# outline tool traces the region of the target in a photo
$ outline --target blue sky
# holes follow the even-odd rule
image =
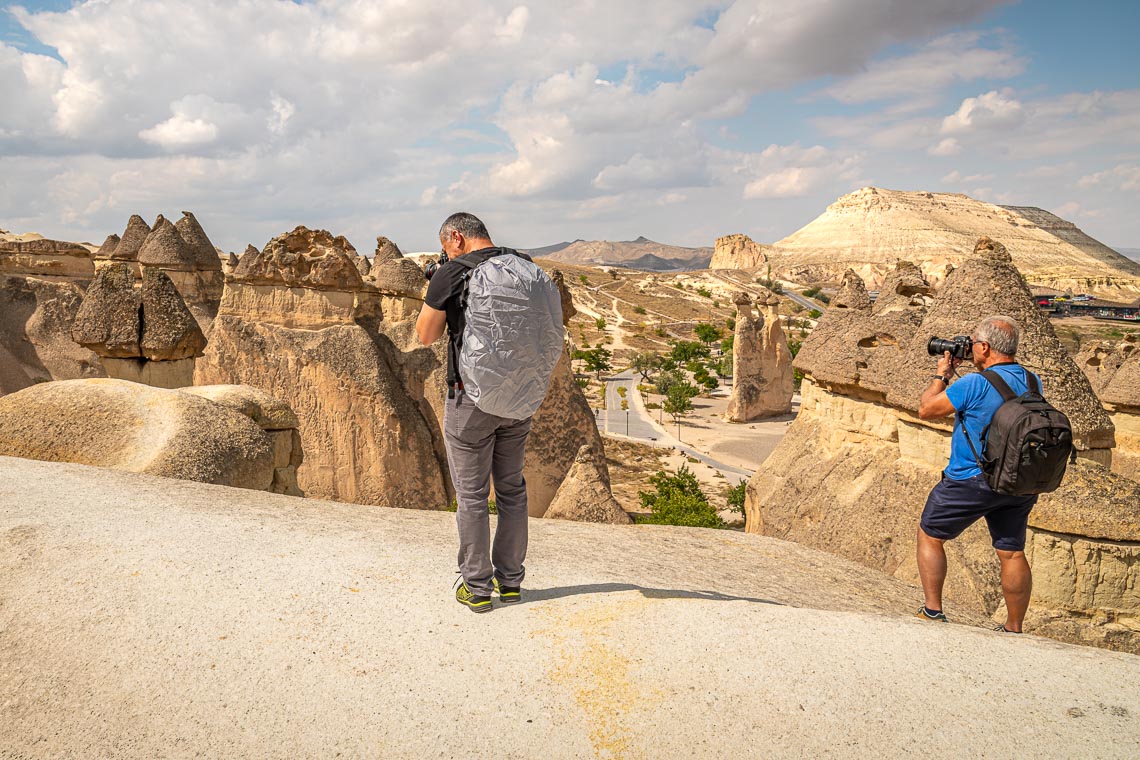
[[[864,185],[964,193],[994,203],[1039,206],[1062,216],[1109,245],[1140,248],[1140,63],[1133,39],[1140,26],[1140,3],[998,2],[994,0],[807,0],[797,3],[756,0],[659,0],[648,15],[642,2],[571,0],[561,3],[436,0],[424,3],[256,0],[91,0],[0,4],[0,228],[96,242],[123,228],[129,215],[194,211],[218,246],[239,251],[301,223],[346,235],[365,253],[376,235],[387,235],[407,250],[430,250],[441,218],[460,208],[484,215],[498,242],[529,247],[570,239],[631,239],[639,235],[679,245],[711,245],[718,235],[742,232],[773,243],[813,219],[838,197]]]

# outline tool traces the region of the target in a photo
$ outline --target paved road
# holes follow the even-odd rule
[[[816,309],[822,312],[826,307],[819,303],[813,300],[787,289],[785,289],[781,295],[790,299],[809,310]]]
[[[733,485],[753,475],[754,471],[733,466],[719,461],[683,442],[684,425],[679,429],[680,439],[670,432],[678,429],[668,420],[657,424],[644,408],[636,387],[635,375],[629,371],[606,378],[606,409],[599,411],[597,418],[599,430],[604,433],[622,435],[663,447],[674,447],[718,470],[725,476],[726,481]],[[618,390],[619,386],[625,388],[628,409],[622,410],[622,397]]]

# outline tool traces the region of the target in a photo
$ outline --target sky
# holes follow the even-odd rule
[[[993,203],[1038,206],[1068,219],[1107,245],[1140,249],[1140,3],[967,0],[655,0],[575,0],[522,4],[516,0],[86,0],[0,1],[0,228],[98,244],[136,212],[148,220],[193,210],[217,247],[238,252],[301,224],[345,235],[363,253],[371,253],[376,235],[391,237],[405,251],[438,250],[437,230],[445,216],[460,209],[482,216],[498,244],[531,248],[572,239],[629,240],[641,235],[674,245],[709,246],[721,235],[744,232],[759,242],[772,243],[810,222],[840,195],[868,185],[904,190],[959,192]]]

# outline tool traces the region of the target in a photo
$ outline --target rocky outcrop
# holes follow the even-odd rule
[[[793,393],[792,359],[777,311],[779,301],[771,292],[756,304],[755,311],[749,295],[740,291],[734,298],[737,310],[733,351],[733,383],[730,400],[723,418],[729,422],[745,422],[790,412]]]
[[[107,373],[112,377],[164,388],[178,388],[193,384],[194,360],[205,348],[206,340],[199,326],[170,279],[162,270],[144,266],[142,288],[136,289],[130,266],[127,262],[112,262],[102,268],[89,288],[73,325],[72,339],[98,354]]]
[[[1035,582],[1030,629],[1064,638],[1140,652],[1140,638],[1128,623],[1140,610],[1128,589],[1138,588],[1140,567],[1133,559],[1140,544],[1140,486],[1103,468],[1111,459],[1115,430],[1084,375],[1061,346],[1047,320],[1038,313],[1029,291],[1002,244],[982,239],[969,259],[947,277],[928,306],[926,294],[895,292],[893,304],[874,311],[829,308],[797,356],[795,366],[804,374],[801,411],[777,448],[749,483],[746,494],[747,530],[793,540],[830,551],[915,583],[914,534],[925,499],[947,461],[952,420],[923,421],[917,417],[918,401],[933,370],[934,359],[926,354],[927,339],[967,333],[986,315],[1007,314],[1022,324],[1019,360],[1042,377],[1047,398],[1070,417],[1081,454],[1059,491],[1042,497],[1030,520]],[[986,530],[980,523],[946,546],[951,561],[946,594],[954,603],[976,605],[994,613],[1002,603],[996,565]]]
[[[1131,301],[1140,290],[1140,266],[1080,231],[1073,224],[1037,208],[993,205],[954,193],[907,192],[868,187],[839,198],[817,219],[766,249],[775,274],[796,281],[836,282],[849,267],[877,290],[896,259],[903,258],[915,262],[927,280],[937,286],[947,274],[947,265],[957,265],[970,256],[975,240],[984,235],[1002,239],[1014,253],[1014,263],[1031,283],[1077,292],[1093,292],[1122,301]]]
[[[832,298],[830,307],[836,309],[852,309],[862,311],[867,311],[871,309],[872,303],[864,282],[853,270],[847,269],[842,277],[841,286],[836,296]]]
[[[81,244],[63,241],[44,239],[22,241],[0,241],[0,276],[31,276],[54,280],[87,281],[95,274],[91,251]]]
[[[83,299],[82,281],[69,281],[29,276],[0,276],[0,365],[4,366],[0,374],[0,396],[36,383],[56,379],[71,379],[106,375],[98,356],[74,342],[70,337],[73,324]]]
[[[210,400],[211,389],[197,389],[197,395],[149,387],[117,379],[93,379],[43,383],[0,398],[0,455],[57,462],[68,462],[188,480],[299,495],[292,472],[301,460],[295,430],[288,428],[264,428],[257,420],[272,420],[272,424],[289,423],[289,418],[281,413],[278,402],[236,387],[215,392],[228,398],[224,403]]]
[[[603,471],[604,461],[598,461],[595,454],[588,445],[583,445],[579,450],[571,467],[544,516],[548,518],[623,525],[632,524],[632,520],[613,497],[608,480],[608,470]]]
[[[185,211],[176,226],[160,215],[139,250],[137,258],[140,267],[161,269],[170,278],[204,332],[208,334],[220,302],[224,283],[221,258],[192,213]]]
[[[1134,335],[1114,344],[1095,341],[1085,345],[1074,360],[1085,373],[1110,416],[1115,427],[1116,448],[1112,451],[1111,467],[1113,471],[1140,482],[1140,346]]]
[[[382,319],[392,322],[416,318],[426,293],[427,282],[421,267],[410,259],[404,257],[397,246],[386,237],[379,236],[372,264],[367,271],[362,270],[362,274],[367,275],[366,282],[376,289],[378,301],[377,305]],[[361,257],[361,261],[367,262],[367,258]]]
[[[450,494],[442,452],[434,447],[435,414],[421,406],[423,377],[431,370],[410,371],[394,344],[375,329],[373,311],[357,316],[373,296],[354,263],[355,251],[346,241],[325,231],[299,227],[270,241],[262,251],[247,251],[229,278],[207,350],[196,372],[197,384],[235,383],[258,387],[287,402],[296,414],[307,455],[297,479],[307,496],[383,506],[435,509],[446,507]],[[417,391],[406,384],[409,375],[419,376],[421,385]],[[435,357],[424,348],[417,356]]]
[[[716,239],[712,259],[709,265],[709,269],[749,269],[761,267],[768,263],[768,258],[764,252],[764,246],[753,241],[749,236],[742,234],[733,234]]]

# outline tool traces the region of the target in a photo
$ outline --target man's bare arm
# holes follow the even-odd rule
[[[924,420],[935,419],[953,415],[956,411],[945,391],[948,386],[940,377],[950,377],[959,362],[952,358],[948,351],[938,362],[937,376],[933,377],[920,398],[919,417]]]
[[[428,346],[435,342],[443,333],[446,327],[446,312],[436,309],[424,304],[416,323],[416,332],[422,344]]]

